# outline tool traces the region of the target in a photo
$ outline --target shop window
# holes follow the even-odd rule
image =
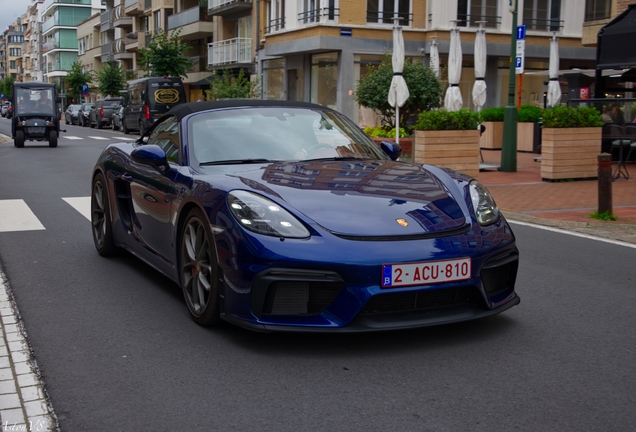
[[[274,59],[274,60],[263,61],[262,87],[263,95],[263,99],[281,100],[285,100],[284,85],[284,66],[285,64],[284,59]]]
[[[336,109],[337,103],[338,67],[338,53],[328,53],[324,54],[317,54],[312,56],[311,81],[311,102],[334,109]]]

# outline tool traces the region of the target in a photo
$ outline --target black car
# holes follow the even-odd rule
[[[78,113],[78,124],[81,126],[88,126],[89,124],[89,115],[91,108],[95,105],[92,103],[83,103]]]
[[[58,104],[60,100],[54,84],[39,82],[14,82],[13,87],[13,94],[14,116],[12,122],[12,135],[15,147],[23,148],[26,140],[48,141],[50,147],[57,147],[60,129],[59,120]]]
[[[70,104],[64,114],[66,124],[78,124],[79,118],[79,113],[81,106],[80,104]]]
[[[123,114],[123,112],[124,108],[122,104],[118,109],[114,111],[111,118],[111,122],[112,130],[120,130],[122,125],[121,121]]]
[[[97,101],[91,109],[89,113],[89,123],[90,127],[97,127],[97,129],[101,129],[105,125],[111,125],[112,114],[123,104],[123,98],[106,98]]]

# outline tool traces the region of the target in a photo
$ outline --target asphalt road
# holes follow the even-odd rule
[[[351,431],[491,431],[495,430],[550,431],[632,431],[636,422],[636,354],[636,249],[513,224],[522,258],[517,285],[522,304],[498,316],[474,322],[410,331],[349,335],[259,334],[226,325],[213,329],[200,328],[190,320],[178,287],[133,257],[124,254],[111,260],[99,257],[93,247],[89,221],[62,198],[89,196],[91,167],[104,145],[123,135],[68,126],[56,149],[29,142],[21,150],[8,143],[0,144],[0,200],[23,199],[46,229],[0,233],[0,260],[20,310],[43,377],[63,431],[273,431],[326,430]],[[110,140],[65,138],[100,135]],[[4,134],[9,121],[0,119],[0,129]]]

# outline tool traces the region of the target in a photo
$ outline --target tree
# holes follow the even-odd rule
[[[82,62],[78,61],[72,65],[69,73],[66,78],[67,86],[69,90],[69,94],[76,100],[80,100],[79,98],[82,93],[82,84],[90,84],[93,78],[93,75],[91,71],[82,71]]]
[[[239,69],[238,75],[234,78],[228,69],[224,69],[221,77],[215,72],[212,77],[208,80],[211,88],[205,92],[209,100],[229,99],[238,98],[253,98],[257,96],[258,92],[258,80],[251,81],[245,74],[243,69]]]
[[[412,124],[420,112],[437,108],[441,105],[443,85],[431,69],[418,62],[414,63],[410,59],[406,59],[403,71],[403,75],[409,90],[410,95],[404,106],[400,107],[400,125]],[[386,55],[381,64],[375,67],[371,67],[369,72],[360,78],[355,98],[359,104],[372,109],[380,115],[382,125],[390,129],[395,126],[395,108],[388,103],[388,95],[393,75],[391,57]]]
[[[121,68],[120,64],[114,61],[110,61],[103,65],[102,70],[97,73],[98,88],[101,94],[105,96],[120,96],[120,91],[126,87],[126,82],[123,71]]]
[[[187,77],[187,71],[191,69],[192,65],[188,57],[181,55],[191,48],[179,39],[180,30],[176,30],[170,34],[158,28],[147,48],[142,48],[138,50],[139,56],[139,69],[148,72],[150,76],[156,76]]]
[[[8,98],[12,95],[13,87],[13,83],[15,82],[15,78],[11,76],[9,76],[4,79],[0,80],[0,93],[4,94],[6,98]]]

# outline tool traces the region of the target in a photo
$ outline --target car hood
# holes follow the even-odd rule
[[[229,188],[240,188],[262,194],[288,207],[293,212],[300,213],[329,231],[341,235],[375,237],[432,234],[455,230],[467,224],[466,203],[458,202],[441,179],[423,166],[389,161],[366,160],[362,161],[325,161],[290,163],[276,163],[258,167],[254,165],[237,167],[228,175],[240,182],[240,186],[233,185]],[[459,190],[453,185],[456,195],[460,194]],[[450,177],[446,177],[449,183],[453,183]]]

